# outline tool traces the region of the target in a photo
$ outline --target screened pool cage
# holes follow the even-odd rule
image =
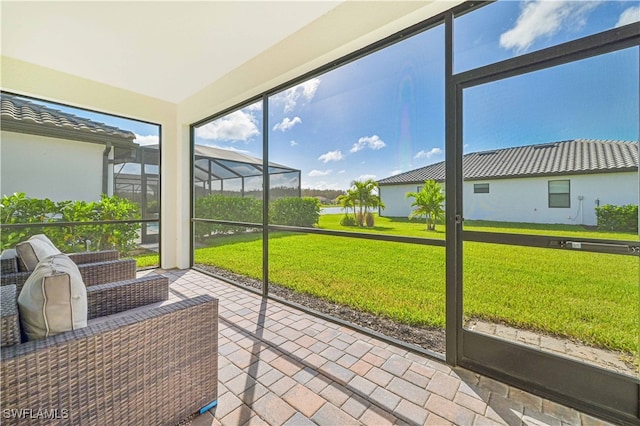
[[[160,204],[160,182],[159,175],[160,153],[157,145],[150,145],[133,148],[123,148],[115,147],[112,161],[113,167],[113,179],[114,195],[129,199],[140,206],[142,219],[154,219],[159,220]],[[154,222],[142,223],[141,234],[141,244],[159,244],[159,222]]]
[[[253,197],[259,199],[263,199],[263,160],[240,152],[200,145],[196,145],[194,150],[195,158],[194,175],[195,195],[199,197],[214,194],[221,194],[230,196]],[[160,156],[158,145],[147,145],[131,149],[115,147],[112,161],[114,194],[132,200],[140,205],[142,219],[159,219],[160,197],[160,185],[159,170]],[[301,171],[280,164],[269,162],[270,200],[285,197],[301,197]],[[143,245],[158,243],[158,223],[143,223],[141,235]]]
[[[251,197],[262,199],[264,190],[263,183],[263,160],[240,152],[200,145],[194,145],[194,177],[195,196],[199,197],[214,194],[220,194],[232,196]],[[285,197],[301,197],[301,171],[277,163],[269,162],[269,200]]]

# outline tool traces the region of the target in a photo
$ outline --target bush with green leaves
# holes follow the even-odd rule
[[[306,227],[312,227],[317,224],[320,216],[320,202],[317,198],[309,197],[286,197],[275,200],[270,203],[270,220],[272,224]]]
[[[262,224],[262,200],[251,197],[230,196],[219,194],[214,194],[197,198],[195,204],[195,217],[202,219],[211,219]],[[196,222],[195,227],[195,235],[198,240],[217,234],[229,234],[247,231],[247,227],[201,222]]]
[[[2,249],[10,248],[36,234],[44,233],[60,251],[67,252],[76,252],[86,250],[88,240],[90,249],[95,250],[118,249],[124,256],[137,246],[139,223],[72,225],[74,226],[37,226],[38,223],[65,222],[85,222],[131,220],[140,218],[138,205],[126,199],[116,196],[111,197],[103,195],[99,201],[63,201],[55,202],[49,199],[28,198],[25,193],[15,193],[10,196],[3,196],[0,205],[0,224],[35,224],[30,226],[3,230],[0,236],[0,242]]]
[[[195,217],[199,219],[212,219],[262,225],[262,213],[263,205],[261,199],[250,197],[231,196],[222,194],[214,194],[197,198],[195,205]],[[318,223],[320,212],[320,202],[314,197],[284,197],[272,201],[269,206],[270,221],[274,224],[307,227],[312,227]],[[256,229],[249,227],[196,221],[195,226],[195,235],[197,240],[201,241],[214,235],[242,233]]]
[[[629,204],[620,206],[607,204],[595,208],[597,220],[597,225],[599,229],[609,231],[631,232],[638,233],[638,205]]]
[[[357,225],[356,219],[355,217],[351,215],[345,214],[340,219],[339,224],[342,226],[352,226],[352,227]]]

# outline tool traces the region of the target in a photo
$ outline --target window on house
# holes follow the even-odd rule
[[[489,183],[477,183],[479,184],[474,184],[474,193],[489,193]]]
[[[422,191],[423,187],[424,186],[419,185],[421,186],[417,186],[417,191],[418,193]]]
[[[570,180],[552,180],[548,182],[548,186],[549,208],[570,208]]]

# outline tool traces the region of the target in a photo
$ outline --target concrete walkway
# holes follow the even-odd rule
[[[350,329],[323,320],[194,271],[186,270],[159,271],[171,278],[171,298],[185,298],[207,293],[219,298],[219,402],[216,408],[191,420],[191,425],[379,425],[394,424],[423,425],[607,425],[603,421],[480,375],[420,356]]]

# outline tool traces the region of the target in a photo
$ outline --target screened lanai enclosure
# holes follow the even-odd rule
[[[194,163],[193,174],[195,196],[203,196],[217,194],[232,196],[250,197],[262,199],[263,195],[263,160],[241,152],[200,145],[194,145]],[[300,170],[269,161],[270,200],[285,197],[301,197],[301,192],[300,184],[301,180]]]
[[[140,212],[143,219],[159,219],[160,207],[160,179],[159,175],[160,153],[157,145],[135,147],[131,149],[115,148],[113,162],[113,182],[115,195],[134,201],[140,206]],[[141,236],[142,244],[157,244],[159,240],[158,222],[142,223]]]

